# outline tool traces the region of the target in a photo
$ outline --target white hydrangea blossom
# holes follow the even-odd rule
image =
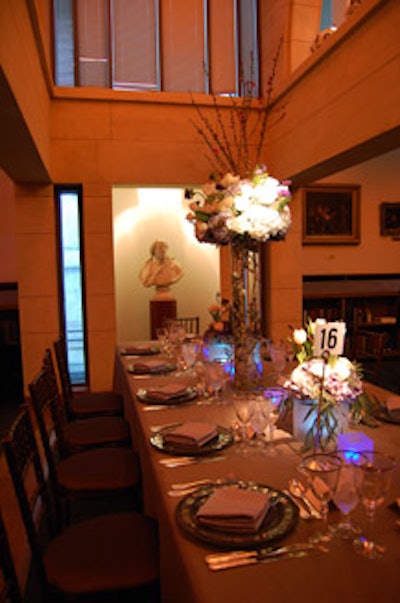
[[[291,214],[288,204],[292,198],[288,185],[268,175],[264,167],[260,167],[255,170],[251,179],[242,179],[230,173],[226,174],[219,183],[213,182],[207,183],[202,187],[200,195],[194,196],[195,201],[189,205],[192,213],[188,214],[188,219],[195,222],[195,231],[198,239],[205,242],[219,244],[226,244],[236,237],[245,236],[257,242],[264,242],[270,239],[276,239],[283,238],[291,224]],[[198,227],[199,222],[203,225]]]

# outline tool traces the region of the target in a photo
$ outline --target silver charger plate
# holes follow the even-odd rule
[[[258,547],[280,540],[294,529],[298,521],[299,511],[295,504],[281,491],[260,483],[238,481],[237,485],[242,488],[268,494],[270,498],[270,506],[262,524],[255,534],[235,534],[204,526],[197,521],[196,517],[199,510],[202,506],[218,487],[224,487],[224,484],[213,484],[204,486],[184,498],[178,503],[175,513],[176,520],[181,529],[192,538],[210,544],[228,549]]]
[[[140,346],[137,347],[133,346],[129,346],[125,347],[121,347],[119,351],[121,355],[144,356],[155,355],[160,353],[160,348],[155,346],[151,346],[140,348]]]
[[[396,424],[400,424],[400,409],[389,410],[385,408],[381,408],[380,412],[379,413],[376,418],[377,418],[382,421],[389,423]]]
[[[165,374],[176,370],[176,363],[167,363],[159,367],[140,370],[136,369],[134,364],[127,365],[127,371],[133,374],[138,375],[144,375],[151,374],[149,375],[161,374]]]
[[[165,434],[179,426],[177,425],[163,427],[150,437],[150,443],[156,448],[162,452],[176,456],[184,455],[185,456],[203,456],[216,453],[231,445],[234,441],[232,431],[225,427],[217,425],[216,428],[218,433],[217,437],[200,447],[187,447],[183,448],[179,446],[165,442],[164,439]]]
[[[191,401],[195,399],[198,395],[197,388],[188,386],[183,394],[176,396],[172,396],[163,400],[151,397],[151,396],[145,388],[142,388],[137,391],[136,396],[139,401],[144,403],[148,405],[164,405],[179,404]]]

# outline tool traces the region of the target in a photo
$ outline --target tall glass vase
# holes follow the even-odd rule
[[[259,245],[248,245],[244,241],[232,243],[232,330],[234,345],[234,386],[236,391],[246,392],[253,391],[260,387],[262,375],[262,364],[260,356],[261,330]]]

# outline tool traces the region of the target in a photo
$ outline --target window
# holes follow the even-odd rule
[[[349,9],[352,3],[351,0],[322,0],[321,7],[321,13],[320,30],[322,31],[331,28],[336,28],[340,26],[343,22],[346,16],[346,13]]]
[[[81,239],[81,202],[82,192],[80,186],[55,186],[55,193],[57,208],[59,244],[59,254],[61,302],[61,322],[66,342],[67,351],[68,367],[72,384],[86,384],[88,380],[87,375],[84,298],[84,276],[82,264],[83,253]]]
[[[59,86],[75,86],[74,61],[74,23],[72,7],[72,0],[54,0],[54,23],[55,47],[55,83]]]
[[[257,0],[156,0],[88,0],[75,2],[71,0],[54,0],[55,60],[55,83],[60,86],[98,86],[124,90],[154,90],[190,92],[211,92],[217,94],[240,94],[240,81],[254,80],[258,91],[258,17]]]

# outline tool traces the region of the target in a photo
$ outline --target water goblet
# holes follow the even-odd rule
[[[254,406],[250,421],[250,425],[256,435],[256,445],[260,448],[264,449],[266,445],[265,432],[266,428],[269,426],[270,418],[270,401],[262,395],[257,395],[254,399]]]
[[[340,457],[342,461],[337,485],[333,497],[333,501],[341,514],[341,518],[339,523],[333,526],[335,533],[339,538],[346,539],[352,539],[361,533],[360,527],[351,520],[351,513],[356,507],[360,500],[358,483],[362,477],[361,473],[357,468],[366,458],[363,454],[349,450],[336,450],[335,455]]]
[[[284,369],[286,365],[286,349],[284,345],[279,343],[280,344],[269,343],[269,351],[272,363],[274,378],[275,376],[275,380],[278,380]]]
[[[203,361],[205,389],[205,396],[208,397],[209,402],[219,401],[224,388],[227,377],[224,371],[222,364],[214,360],[212,361]]]
[[[275,428],[281,412],[281,407],[286,395],[285,389],[278,387],[271,387],[263,390],[263,395],[266,400],[268,400],[269,410],[269,418],[268,422],[269,434],[269,442],[273,443]]]
[[[385,547],[375,542],[373,535],[376,511],[377,508],[382,505],[390,488],[394,471],[396,466],[396,462],[394,458],[378,451],[363,452],[366,458],[358,467],[361,473],[361,478],[357,483],[360,498],[365,510],[369,526],[368,533],[355,540],[353,544],[357,553],[369,559],[375,559],[381,557],[385,551]]]
[[[184,365],[183,368],[184,372],[189,371],[192,369],[196,361],[200,348],[199,343],[195,340],[186,341],[182,342],[181,349],[181,353]]]
[[[239,422],[239,452],[243,454],[247,454],[249,441],[249,429],[255,408],[253,396],[251,394],[238,392],[234,394],[232,401],[236,416]]]
[[[156,337],[160,344],[161,351],[164,352],[166,351],[166,344],[168,336],[168,329],[165,327],[157,327],[156,330]]]
[[[328,528],[328,523],[329,501],[333,498],[337,485],[342,462],[341,458],[332,453],[327,453],[317,452],[304,457],[299,466],[299,470],[306,478],[309,489],[319,502],[321,506],[321,512],[323,524],[323,529],[312,538],[317,542],[321,541],[325,542],[330,540],[332,536],[332,532]]]

